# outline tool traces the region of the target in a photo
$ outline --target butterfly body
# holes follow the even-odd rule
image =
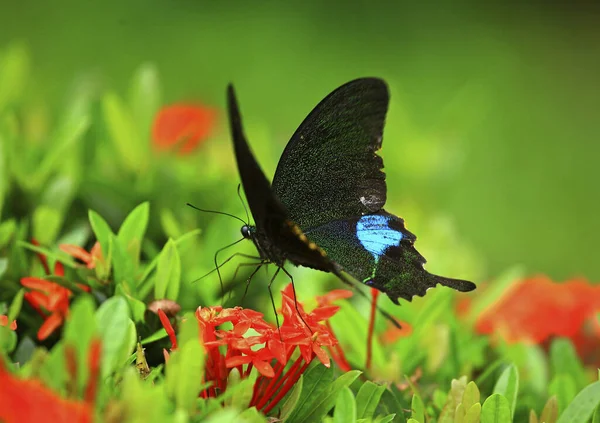
[[[410,299],[415,295],[424,295],[427,289],[439,283],[461,291],[469,291],[476,287],[471,282],[432,275],[423,268],[426,259],[413,247],[416,237],[405,228],[403,219],[384,210],[387,192],[382,158],[376,152],[381,148],[383,129],[389,98],[386,84],[378,78],[363,78],[345,84],[326,97],[307,117],[292,137],[281,157],[271,185],[266,178],[251,152],[241,126],[241,118],[232,86],[227,93],[234,148],[242,183],[256,225],[242,227],[242,234],[253,241],[263,261],[282,267],[287,260],[294,264],[333,273],[345,282],[358,281],[385,292],[393,302],[398,303],[398,298]]]

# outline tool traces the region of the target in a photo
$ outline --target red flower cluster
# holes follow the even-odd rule
[[[170,149],[177,145],[180,154],[188,154],[198,147],[201,142],[208,138],[213,129],[215,121],[215,111],[211,109],[201,106],[185,104],[175,104],[161,109],[155,118],[152,130],[153,142],[155,148],[160,151]]]
[[[64,422],[91,423],[94,419],[94,405],[96,397],[96,385],[98,380],[101,346],[99,341],[95,340],[91,343],[88,357],[89,363],[89,377],[85,392],[85,400],[74,399],[65,399],[45,386],[37,379],[22,380],[14,376],[6,369],[2,359],[0,359],[0,421],[5,423],[52,422]],[[72,346],[67,346],[65,357],[69,374],[67,385],[77,386],[77,364],[74,360],[74,354]]]
[[[44,340],[63,324],[69,312],[69,299],[73,295],[71,290],[53,282],[37,277],[23,277],[20,281],[23,286],[32,290],[24,294],[25,299],[44,320],[44,322],[38,331],[37,336],[39,340]],[[84,262],[88,268],[94,268],[96,261],[101,258],[100,248],[97,242],[91,252],[87,252],[80,247],[69,245],[60,245],[61,249]],[[45,254],[38,254],[38,257],[47,275],[51,274]],[[64,276],[64,267],[60,262],[56,262],[53,273],[52,274],[56,276]],[[91,290],[87,285],[78,284],[78,287],[86,291]],[[33,245],[40,245],[34,240],[32,240]]]
[[[508,342],[529,342],[539,344],[545,343],[557,336],[570,338],[583,358],[590,353],[596,357],[591,357],[590,362],[600,362],[597,352],[600,342],[600,327],[594,315],[600,310],[600,286],[590,284],[583,280],[573,280],[563,283],[557,283],[544,276],[536,276],[517,283],[496,302],[477,317],[476,332],[483,334],[496,334]],[[461,302],[458,310],[464,312],[469,308],[469,303]]]
[[[284,319],[279,329],[264,321],[261,313],[239,307],[224,309],[220,306],[197,309],[196,316],[201,328],[202,340],[207,351],[206,380],[212,382],[212,386],[199,394],[203,397],[214,397],[226,390],[228,376],[232,368],[237,368],[242,378],[248,377],[254,367],[259,373],[249,406],[255,406],[266,414],[273,409],[297,381],[315,357],[326,366],[330,366],[330,358],[325,350],[338,347],[333,357],[343,367],[348,366],[336,339],[327,322],[340,308],[330,303],[334,300],[351,296],[351,291],[337,290],[318,299],[318,306],[309,313],[305,312],[302,305],[296,301],[291,283],[282,292],[282,312]],[[159,311],[159,315],[172,343],[172,350],[177,348],[175,333],[165,314]],[[229,330],[218,329],[226,322],[232,323],[233,328]],[[300,352],[293,358],[295,351]]]

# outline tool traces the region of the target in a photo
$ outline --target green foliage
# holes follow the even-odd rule
[[[330,368],[314,362],[267,415],[249,405],[259,373],[241,374],[238,368],[227,369],[227,390],[207,399],[199,395],[207,388],[207,355],[193,310],[209,305],[240,305],[248,273],[234,261],[219,269],[228,295],[223,301],[216,273],[201,278],[229,256],[214,257],[215,252],[239,238],[239,222],[186,208],[185,201],[197,202],[208,208],[243,216],[243,208],[235,194],[237,181],[229,145],[222,130],[185,158],[153,148],[151,129],[163,99],[157,66],[147,63],[137,69],[125,94],[84,77],[64,102],[62,111],[48,110],[29,95],[31,60],[24,44],[13,44],[0,50],[0,312],[9,323],[0,327],[0,357],[19,378],[37,379],[67,400],[83,401],[94,370],[89,363],[98,339],[101,343],[95,412],[109,421],[142,422],[265,422],[268,418],[291,422],[503,423],[507,422],[554,423],[600,423],[600,389],[571,340],[557,337],[550,345],[509,344],[478,334],[476,319],[527,274],[524,268],[513,266],[496,276],[485,290],[472,296],[471,307],[460,317],[456,314],[458,294],[441,287],[398,307],[383,299],[378,304],[413,330],[389,341],[390,324],[377,315],[371,369],[365,369],[368,305],[359,298],[340,302],[341,311],[332,319],[331,326],[353,370],[343,373],[333,361]],[[397,204],[419,236],[419,250],[425,252],[435,273],[479,276],[484,265],[457,234],[452,224],[432,210],[426,212],[409,200]],[[395,97],[389,120],[404,122],[408,134],[402,170],[389,165],[388,181],[401,176],[407,187],[441,177],[450,150],[431,133],[420,132],[402,101]],[[36,334],[53,310],[35,311],[19,280],[34,276],[68,289],[67,308],[54,332],[42,343]],[[296,269],[294,274],[299,298],[304,300],[342,286],[327,274]],[[249,127],[267,169],[279,150],[268,143],[279,133],[250,115]],[[270,320],[271,300],[265,287],[271,276],[258,272],[243,305],[264,312]],[[472,94],[480,102],[481,90],[471,86],[443,108],[439,126],[465,118],[461,112]],[[161,300],[181,308],[168,316],[177,333],[178,346],[163,360],[171,342],[152,309]],[[97,240],[101,255],[84,264],[59,248],[60,243],[81,246],[88,252]],[[254,254],[252,246],[239,243],[232,252]],[[55,272],[55,262],[65,266],[64,276]],[[37,256],[45,256],[50,276]],[[19,324],[16,332],[8,327],[14,319]]]

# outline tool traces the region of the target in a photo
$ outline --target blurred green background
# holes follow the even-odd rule
[[[452,277],[490,277],[515,264],[523,264],[529,273],[543,272],[559,280],[579,275],[600,280],[597,240],[600,231],[598,183],[600,113],[600,35],[597,10],[583,4],[542,3],[517,6],[477,6],[462,2],[440,2],[437,6],[398,1],[393,7],[384,2],[220,2],[171,0],[82,2],[73,0],[37,2],[4,2],[0,16],[0,49],[19,41],[31,56],[31,73],[27,93],[30,102],[44,105],[56,116],[82,79],[124,95],[141,63],[154,63],[160,76],[163,103],[192,100],[221,109],[218,134],[201,151],[187,159],[189,182],[213,180],[212,191],[195,190],[192,198],[166,198],[175,211],[189,201],[199,206],[242,213],[234,191],[237,181],[223,111],[226,83],[235,83],[250,141],[268,175],[272,176],[277,160],[290,135],[315,104],[337,86],[359,76],[379,76],[389,81],[392,97],[382,151],[388,176],[388,210],[405,218],[409,229],[414,230],[432,271],[445,255],[453,260],[464,251],[471,251],[481,269]],[[110,219],[112,207],[93,191],[86,202]],[[436,230],[447,231],[448,240],[432,254]],[[217,219],[219,229],[227,225],[235,240],[238,224]],[[133,202],[112,215],[118,223]],[[152,196],[137,185],[138,201]],[[228,179],[227,189],[215,189],[221,179]],[[225,244],[218,231],[211,236]],[[206,251],[207,263],[212,260],[212,251]],[[215,156],[224,164],[214,165]]]

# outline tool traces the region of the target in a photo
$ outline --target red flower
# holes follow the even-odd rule
[[[85,263],[86,267],[89,269],[93,269],[96,267],[96,263],[103,260],[100,245],[97,241],[92,248],[90,252],[88,252],[84,249],[78,246],[69,244],[62,244],[58,247],[63,251],[77,259],[78,259]]]
[[[168,150],[179,144],[178,150],[180,154],[188,154],[195,150],[201,142],[208,138],[212,131],[214,126],[216,115],[214,110],[201,106],[189,104],[175,104],[165,107],[160,110],[155,118],[152,130],[154,147],[158,150]]]
[[[599,363],[597,351],[600,346],[600,326],[595,319],[595,315],[600,309],[600,286],[594,286],[581,279],[560,283],[554,282],[545,276],[537,276],[516,283],[490,307],[478,316],[476,322],[476,331],[482,334],[495,334],[510,343],[519,342],[527,342],[541,344],[548,344],[553,337],[566,337],[571,339],[582,358],[588,358],[589,363]],[[467,314],[471,303],[463,301],[457,305],[461,314]]]
[[[73,295],[71,290],[53,282],[48,281],[42,278],[34,277],[23,277],[20,282],[23,286],[32,290],[25,293],[24,298],[44,320],[44,322],[38,331],[37,336],[39,340],[44,340],[54,332],[57,328],[61,326],[68,315],[69,311],[69,298]],[[38,253],[38,257],[46,273],[50,273],[47,259],[44,254]],[[56,262],[53,274],[56,276],[64,276],[64,267],[60,262]],[[95,246],[92,250],[90,257],[100,257],[100,248]],[[86,291],[90,291],[89,287],[78,283],[77,286]],[[33,245],[40,245],[36,240],[32,240]],[[95,259],[90,258],[90,263],[95,264]],[[78,254],[77,258],[82,258],[80,251]],[[73,248],[67,248],[67,250],[73,251]],[[81,249],[83,252],[88,253]]]
[[[0,361],[0,421],[7,423],[33,423],[44,422],[55,423],[64,422],[91,423],[93,419],[93,403],[63,398],[43,385],[39,380],[31,379],[27,380],[19,379],[7,371],[1,358]]]
[[[321,304],[311,312],[306,314],[301,304],[294,301],[291,284],[283,292],[282,308],[284,316],[283,324],[279,329],[264,321],[262,313],[238,307],[226,309],[219,307],[199,307],[196,311],[196,317],[201,329],[201,337],[206,350],[205,379],[213,384],[199,395],[205,398],[214,397],[226,390],[229,373],[235,368],[243,378],[247,378],[255,367],[259,374],[254,386],[253,395],[249,405],[267,413],[275,407],[297,381],[316,356],[324,364],[329,366],[329,357],[324,349],[338,345],[337,340],[325,323],[339,308],[328,303],[337,298],[346,298],[349,294],[340,292],[317,301]],[[168,319],[160,318],[170,337],[173,331]],[[296,350],[300,351],[299,356],[288,367],[288,363]],[[233,328],[228,330],[218,329],[226,322],[231,323]],[[172,345],[177,345],[172,336],[171,341]]]
[[[582,280],[573,280],[562,284],[556,283],[544,276],[540,276],[518,282],[494,304],[479,316],[476,325],[477,332],[485,334],[498,333],[509,342],[528,341],[536,343],[542,342],[552,336],[574,337],[581,329],[586,321],[595,315],[600,309],[600,286],[593,286]]]
[[[0,315],[0,326],[8,326],[9,322],[8,320],[8,316],[4,315]],[[13,320],[10,324],[9,328],[14,331],[17,329],[17,324],[16,320]]]

